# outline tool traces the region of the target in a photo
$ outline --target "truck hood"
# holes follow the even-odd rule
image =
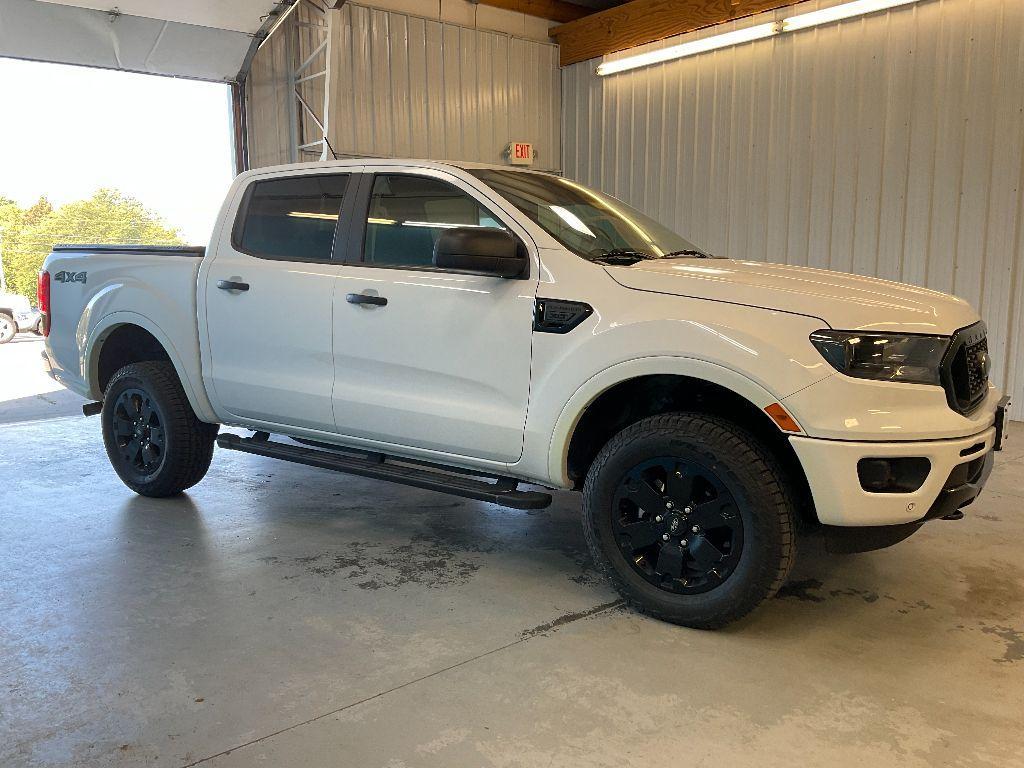
[[[972,307],[962,299],[936,291],[889,281],[806,267],[725,259],[680,258],[642,261],[630,266],[606,266],[606,271],[616,282],[630,289],[731,303],[815,317],[836,329],[948,335],[980,319]]]

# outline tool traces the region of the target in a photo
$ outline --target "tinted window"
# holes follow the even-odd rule
[[[411,266],[431,266],[435,242],[446,229],[460,227],[504,228],[494,216],[471,197],[451,184],[432,178],[403,175],[377,175],[374,180],[368,215],[364,251],[365,261],[369,264]]]
[[[348,178],[346,175],[292,177],[256,182],[248,195],[241,235],[237,238],[239,250],[261,257],[287,260],[330,259],[335,231]]]

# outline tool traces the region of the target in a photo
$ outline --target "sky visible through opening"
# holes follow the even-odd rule
[[[225,194],[233,178],[229,86],[222,84],[0,58],[0,193],[26,206],[45,194],[54,206],[91,196],[99,187],[112,187],[136,198],[175,228],[189,244],[206,244]]]

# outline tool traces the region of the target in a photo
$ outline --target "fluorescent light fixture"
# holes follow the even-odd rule
[[[598,75],[608,75],[648,65],[664,62],[768,37],[776,33],[776,24],[772,22],[745,28],[688,42],[658,50],[650,51],[599,65],[596,70]]]
[[[786,18],[782,22],[782,31],[793,31],[892,8],[914,2],[918,0],[854,0],[854,1]]]
[[[290,217],[319,219],[328,220],[338,220],[338,214],[319,213],[315,212],[293,211],[286,214]]]
[[[786,18],[779,22],[766,23],[700,39],[658,50],[651,51],[600,64],[595,73],[603,76],[690,56],[726,47],[766,38],[785,32],[795,31],[913,3],[920,0],[852,0],[854,1]]]
[[[592,238],[596,238],[596,236],[579,217],[562,206],[550,205],[549,208],[571,228],[583,234]]]

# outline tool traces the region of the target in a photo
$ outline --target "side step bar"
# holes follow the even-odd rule
[[[267,440],[267,433],[258,432],[251,439],[232,434],[219,434],[216,441],[219,447],[370,478],[378,479],[492,503],[516,509],[540,509],[548,507],[552,501],[551,495],[543,492],[518,490],[518,480],[508,477],[497,477],[493,483],[462,474],[463,470],[432,465],[427,468],[396,463],[403,460],[379,454],[370,454],[364,457],[332,450],[320,450]]]

